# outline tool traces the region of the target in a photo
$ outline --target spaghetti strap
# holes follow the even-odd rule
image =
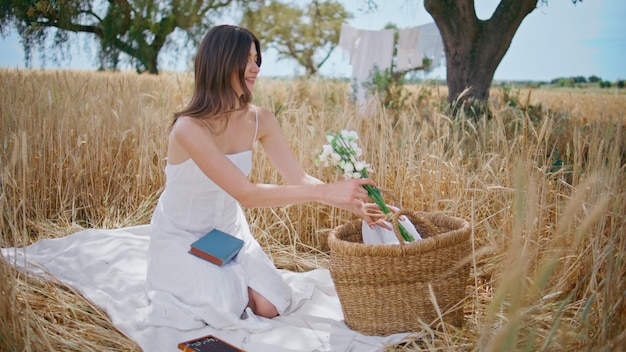
[[[258,119],[258,111],[257,106],[253,105],[253,106],[255,110],[255,124],[256,124],[255,128],[255,132],[253,140],[252,147],[254,147],[254,145],[257,139],[258,129],[259,122]]]

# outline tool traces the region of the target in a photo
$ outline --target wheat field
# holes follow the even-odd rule
[[[388,347],[389,351],[622,351],[626,343],[626,133],[624,122],[626,95],[616,89],[603,91],[531,89],[508,91],[493,88],[489,118],[470,118],[447,107],[446,89],[431,82],[407,87],[408,100],[390,110],[376,105],[363,115],[350,100],[347,83],[318,79],[288,81],[259,79],[253,102],[273,109],[295,153],[309,173],[327,182],[339,179],[337,174],[313,163],[328,131],[348,128],[359,132],[361,148],[374,170],[372,176],[400,208],[440,212],[468,220],[472,225],[472,266],[463,303],[466,322],[462,328],[425,329],[421,340]],[[44,71],[1,69],[2,92],[0,103],[0,203],[2,207],[0,246],[5,247],[25,246],[44,238],[61,237],[85,228],[114,228],[147,223],[165,179],[163,172],[167,130],[173,111],[183,108],[191,94],[193,77],[187,73],[166,73],[154,76],[123,72]],[[57,282],[37,280],[0,261],[0,351],[140,351],[139,347],[112,325],[107,315],[71,289]],[[245,210],[253,232],[278,267],[298,271],[328,266],[329,252],[326,239],[330,230],[352,218],[352,214],[317,203],[285,207]],[[268,183],[283,183],[259,149],[251,178]]]

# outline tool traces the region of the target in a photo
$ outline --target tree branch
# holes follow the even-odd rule
[[[327,61],[334,50],[337,46],[337,44],[332,44],[327,54],[326,55],[320,62],[317,66],[317,70],[318,69]]]
[[[67,23],[63,24],[56,21],[35,21],[31,22],[33,26],[38,27],[51,27],[76,33],[83,32],[95,34],[99,36],[102,34],[102,30],[100,27],[93,25],[84,25],[72,23]]]

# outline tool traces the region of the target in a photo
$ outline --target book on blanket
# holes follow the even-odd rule
[[[244,244],[243,240],[216,229],[214,229],[196,241],[192,243],[189,252],[190,253],[219,266],[221,266],[233,258],[237,254]]]
[[[246,352],[212,335],[208,335],[203,337],[179,343],[178,346],[179,349],[186,352]]]

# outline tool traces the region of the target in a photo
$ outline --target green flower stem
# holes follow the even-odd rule
[[[369,185],[362,186],[367,190],[369,196],[378,206],[382,210],[384,214],[390,214],[391,210],[387,206],[385,202],[379,189],[376,187]],[[399,229],[402,237],[406,242],[411,242],[416,239],[404,228],[402,224],[398,222]]]

